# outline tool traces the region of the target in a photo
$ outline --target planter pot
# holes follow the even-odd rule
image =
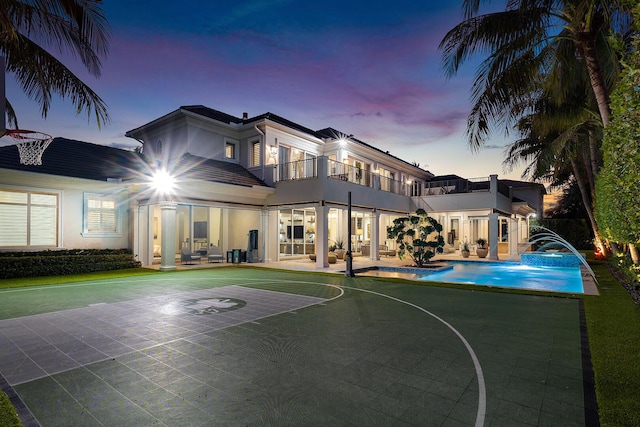
[[[477,256],[480,258],[486,258],[486,257],[488,254],[488,249],[486,248],[477,248],[476,251]]]
[[[466,251],[462,250],[461,253],[462,257],[464,258],[468,258],[470,255],[470,251]]]
[[[334,252],[337,258],[338,259],[342,260],[346,251],[345,249],[336,249]]]

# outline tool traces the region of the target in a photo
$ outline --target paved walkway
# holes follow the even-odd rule
[[[582,426],[589,422],[590,409],[584,402],[579,300],[481,292],[394,283],[377,280],[231,267],[177,272],[160,275],[42,287],[0,290],[0,372],[42,426],[207,425],[313,425],[454,426],[545,425]]]

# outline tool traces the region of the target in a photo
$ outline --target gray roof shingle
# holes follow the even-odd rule
[[[151,168],[139,153],[106,146],[62,138],[55,138],[42,155],[42,165],[21,165],[16,145],[0,147],[0,169],[5,169],[25,171],[60,176],[79,178],[100,181],[105,181],[109,178],[126,180],[135,178],[150,173]],[[267,186],[265,183],[239,164],[199,157],[186,153],[172,166],[172,170],[183,171],[182,176],[184,178],[244,186]]]

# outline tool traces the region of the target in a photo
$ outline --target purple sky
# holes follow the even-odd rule
[[[101,78],[95,80],[73,63],[69,66],[104,99],[109,108],[111,123],[100,129],[84,115],[76,116],[72,104],[57,99],[45,122],[40,116],[38,104],[26,99],[10,74],[6,76],[7,96],[16,109],[21,127],[64,137],[108,145],[135,146],[134,140],[124,137],[124,133],[184,105],[200,104],[237,116],[246,111],[251,116],[271,112],[313,129],[333,127],[437,174],[453,173],[470,178],[497,173],[502,177],[519,179],[521,168],[508,173],[502,167],[504,139],[499,135],[478,153],[471,153],[464,134],[474,65],[467,66],[460,75],[447,81],[440,67],[440,54],[437,47],[445,33],[462,19],[459,2],[399,0],[393,2],[373,0],[305,2],[290,0],[252,0],[204,2],[200,0],[138,0],[134,2],[109,1],[103,6],[111,27],[110,55],[105,59]]]

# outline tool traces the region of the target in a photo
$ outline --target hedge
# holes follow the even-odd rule
[[[99,271],[114,270],[140,267],[140,262],[136,261],[131,251],[127,249],[78,249],[76,250],[49,250],[37,252],[0,252],[0,279],[28,277],[62,275],[95,272]]]

